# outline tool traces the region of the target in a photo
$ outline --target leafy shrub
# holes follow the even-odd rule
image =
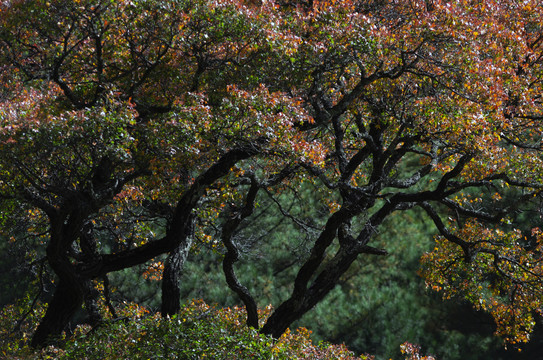
[[[180,313],[170,318],[163,319],[157,314],[151,314],[145,309],[134,304],[128,304],[119,311],[121,318],[109,321],[99,328],[92,330],[85,326],[79,327],[74,337],[64,341],[63,345],[55,347],[51,346],[41,351],[33,351],[25,343],[33,330],[38,316],[28,316],[25,327],[16,333],[9,330],[1,330],[0,347],[2,357],[14,359],[185,359],[275,359],[279,360],[296,359],[356,359],[355,355],[343,345],[333,345],[326,343],[313,344],[310,338],[310,331],[303,327],[293,332],[287,331],[278,341],[263,335],[245,325],[245,311],[241,308],[216,308],[201,301],[193,301],[181,309]],[[7,306],[0,313],[0,321],[3,329],[14,329],[9,324],[22,314],[21,307]],[[267,308],[261,311],[261,318],[266,318],[271,309]],[[367,359],[367,356],[357,357]]]
[[[15,358],[19,359],[32,358],[33,351],[29,348],[27,344],[39,321],[45,313],[45,308],[38,303],[36,307],[29,293],[24,298],[20,299],[16,304],[4,306],[0,311],[0,359]]]

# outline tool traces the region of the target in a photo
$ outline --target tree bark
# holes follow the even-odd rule
[[[61,279],[56,287],[53,298],[49,303],[46,313],[44,317],[38,326],[31,340],[31,346],[37,348],[42,347],[55,341],[61,334],[69,323],[76,311],[81,308],[84,298],[84,290],[81,284],[66,281]]]
[[[290,298],[285,301],[275,310],[261,329],[261,333],[279,338],[293,322],[299,319],[323,299],[338,283],[341,277],[361,253],[381,255],[386,255],[386,251],[367,246],[373,235],[375,228],[396,208],[395,204],[387,203],[370,218],[355,240],[341,225],[346,225],[350,220],[352,212],[340,210],[331,216],[313,249],[311,256],[301,268],[297,275],[295,288]],[[338,234],[340,247],[332,259],[321,265],[325,249]],[[316,276],[308,288],[309,280]]]
[[[311,305],[311,301],[308,302],[308,283],[318,270],[322,263],[326,250],[335,238],[339,227],[346,219],[350,219],[351,215],[348,211],[341,209],[329,218],[325,227],[316,241],[309,257],[299,270],[295,282],[295,286],[290,298],[283,302],[272,314],[261,329],[261,333],[271,335],[275,338],[279,338],[290,325],[297,320],[315,304]],[[326,287],[333,288],[336,284],[326,284]],[[318,302],[321,299],[314,299]]]
[[[190,224],[185,231],[184,239],[177,248],[176,248],[169,254],[164,266],[162,282],[162,293],[161,314],[163,317],[175,315],[180,309],[180,298],[179,279],[181,271],[188,256],[193,241],[192,234],[192,218]]]
[[[50,216],[51,226],[51,238],[46,250],[48,263],[59,278],[53,297],[49,303],[44,317],[38,326],[31,341],[31,347],[42,347],[55,341],[66,328],[76,311],[80,309],[85,298],[86,292],[85,281],[80,277],[68,258],[68,251],[80,233],[85,215],[80,208],[72,207],[71,211],[66,211],[64,216],[59,213],[55,213]]]
[[[225,212],[227,219],[222,230],[221,239],[227,251],[223,260],[223,271],[229,288],[237,294],[243,302],[245,306],[247,314],[247,325],[258,330],[259,326],[258,308],[256,302],[248,290],[238,279],[235,273],[234,264],[239,260],[239,252],[233,241],[233,237],[238,227],[242,221],[253,213],[256,198],[259,188],[256,178],[251,177],[251,186],[248,192],[245,200],[246,202],[243,208],[237,211]]]
[[[223,260],[223,271],[225,275],[226,281],[230,289],[236,293],[244,303],[247,313],[247,326],[257,329],[260,327],[258,322],[259,318],[257,308],[258,310],[257,304],[247,288],[239,281],[235,273],[233,264],[238,260],[238,252],[231,240],[228,245],[228,251]]]
[[[51,224],[51,237],[47,249],[47,259],[53,270],[60,280],[45,315],[33,336],[30,344],[34,347],[45,347],[61,335],[77,310],[81,308],[86,296],[85,282],[97,278],[103,277],[110,272],[125,269],[145,262],[159,255],[170,252],[165,268],[163,287],[163,296],[162,315],[172,315],[179,311],[179,294],[178,277],[192,243],[191,235],[193,218],[192,212],[210,185],[220,178],[228,174],[233,166],[238,162],[258,154],[266,143],[266,139],[259,139],[253,143],[231,149],[206,170],[197,177],[192,185],[181,197],[175,208],[172,221],[165,237],[130,250],[114,254],[96,254],[89,228],[84,226],[86,218],[99,210],[92,204],[87,203],[89,197],[82,193],[78,193],[79,197],[70,194],[63,205],[63,211],[58,211],[51,206],[40,204],[49,216]],[[79,259],[80,263],[74,266],[68,257],[74,243],[78,237],[82,237],[81,246],[85,256]],[[107,194],[112,196],[121,190],[116,188]],[[107,178],[108,174],[103,174],[102,179],[96,178],[99,183]]]
[[[279,306],[268,319],[266,323],[261,329],[261,333],[273,336],[275,338],[279,338],[293,322],[299,319],[308,311],[321,301],[339,282],[340,278],[347,270],[358,255],[357,253],[351,253],[340,248],[335,257],[326,265],[306,292],[302,295],[298,297],[293,296]]]

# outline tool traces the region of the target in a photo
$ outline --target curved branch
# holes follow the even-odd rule
[[[242,221],[253,213],[256,196],[259,189],[256,179],[252,178],[251,185],[246,197],[246,204],[241,210],[232,212],[222,229],[221,239],[227,251],[223,261],[223,270],[228,286],[238,295],[245,305],[247,313],[247,326],[259,329],[258,319],[257,304],[247,288],[239,282],[234,270],[234,263],[239,259],[239,252],[232,239],[238,227]]]
[[[445,198],[439,201],[452,210],[457,212],[462,215],[493,223],[497,223],[504,217],[506,213],[506,209],[500,209],[497,213],[493,215],[483,211],[468,209],[453,201],[449,199]]]
[[[259,139],[254,142],[231,150],[225,154],[197,178],[191,186],[183,195],[176,205],[173,216],[165,237],[145,244],[141,246],[114,254],[103,255],[99,264],[91,269],[87,270],[87,276],[102,276],[110,272],[120,270],[143,263],[161,254],[172,251],[183,241],[183,236],[187,227],[191,225],[191,216],[192,212],[208,188],[217,180],[228,174],[231,168],[240,161],[256,155],[261,151],[263,146],[268,142],[264,139]]]
[[[436,192],[443,192],[448,185],[448,181],[459,175],[466,165],[473,159],[474,155],[469,153],[462,156],[457,163],[453,169],[443,175],[436,189]]]
[[[426,202],[423,202],[416,205],[418,205],[425,210],[434,223],[440,234],[448,240],[460,246],[464,252],[465,260],[470,263],[471,259],[472,253],[470,244],[455,235],[449,231],[435,210],[431,205]]]

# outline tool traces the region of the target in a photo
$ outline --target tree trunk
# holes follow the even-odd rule
[[[56,216],[51,219],[51,238],[46,250],[48,262],[58,277],[58,282],[53,296],[48,305],[46,313],[37,328],[31,340],[31,346],[36,347],[43,347],[50,344],[60,337],[62,331],[66,330],[76,311],[81,308],[86,294],[85,280],[79,277],[67,256],[68,250],[80,234],[84,213],[78,209],[69,212],[69,216]]]
[[[281,304],[270,316],[260,332],[277,338],[281,336],[292,323],[300,318],[324,298],[338,283],[341,277],[361,253],[380,255],[387,255],[385,250],[374,248],[367,245],[371,239],[377,227],[381,224],[386,217],[397,208],[396,204],[388,202],[370,218],[355,240],[350,234],[347,229],[351,217],[340,216],[345,213],[349,214],[349,210],[342,212],[343,208],[330,217],[325,228],[317,240],[310,257],[299,271],[295,283],[295,287],[291,297]],[[337,233],[340,247],[333,258],[328,261],[322,266],[323,253]],[[310,280],[318,271],[318,275],[314,279],[309,287],[307,286]],[[343,226],[340,222],[343,218]],[[334,220],[337,215],[338,219]]]
[[[162,284],[162,295],[161,314],[163,317],[175,315],[180,309],[180,300],[179,277],[182,269],[187,257],[192,244],[192,237],[188,235],[182,243],[170,253],[164,265]]]
[[[273,338],[278,339],[294,321],[298,320],[307,310],[301,309],[299,302],[291,298],[280,305],[267,320],[264,326],[261,328],[260,333],[267,335],[271,335]]]
[[[73,282],[69,282],[65,280],[60,280],[56,288],[52,299],[49,303],[46,313],[36,330],[31,341],[31,346],[37,348],[47,345],[59,338],[62,332],[66,328],[76,311],[81,308],[84,298],[84,291],[81,285]]]
[[[265,138],[260,138],[253,143],[230,150],[205,171],[196,178],[194,182],[177,203],[172,220],[172,227],[168,229],[166,237],[129,250],[111,254],[101,254],[99,263],[88,263],[76,270],[66,256],[77,238],[82,236],[82,251],[87,254],[94,254],[93,243],[88,241],[88,229],[83,229],[85,218],[98,211],[88,204],[80,204],[69,198],[66,202],[66,210],[58,212],[52,206],[45,209],[51,220],[51,239],[47,248],[47,258],[55,274],[60,278],[53,298],[50,302],[46,313],[34,334],[31,343],[32,347],[42,347],[59,337],[85,299],[84,281],[104,276],[110,272],[125,269],[145,262],[172,249],[165,265],[163,284],[162,312],[163,316],[176,314],[180,309],[178,277],[192,244],[192,236],[193,210],[209,186],[218,179],[228,174],[233,166],[240,161],[258,154],[267,141]],[[96,180],[100,182],[110,175],[103,173]],[[83,196],[78,201],[87,198]]]
[[[234,268],[234,264],[239,260],[239,252],[233,240],[233,237],[238,227],[242,221],[253,213],[256,197],[259,190],[259,185],[254,177],[251,180],[251,186],[246,196],[246,204],[241,210],[235,211],[229,211],[225,213],[227,220],[223,226],[221,239],[227,251],[223,260],[223,270],[228,286],[238,295],[245,305],[247,313],[247,325],[258,330],[259,324],[258,307],[248,288],[241,284],[237,277]]]
[[[228,287],[238,295],[243,302],[247,312],[247,325],[258,330],[259,324],[258,308],[256,303],[249,291],[248,288],[241,284],[235,273],[233,265],[237,260],[238,256],[237,251],[232,243],[232,247],[236,250],[229,249],[223,261],[223,269]]]
[[[327,263],[308,289],[298,296],[294,294],[277,308],[268,319],[262,328],[261,333],[278,338],[282,335],[293,322],[299,319],[323,299],[338,283],[341,277],[347,270],[358,255],[358,252],[349,251],[341,247],[334,257]]]

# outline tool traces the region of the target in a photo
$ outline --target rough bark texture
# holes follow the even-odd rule
[[[187,236],[185,240],[173,251],[169,255],[164,265],[162,284],[162,294],[161,313],[163,317],[174,315],[180,310],[180,298],[179,279],[182,269],[190,250],[192,243],[192,236]]]

